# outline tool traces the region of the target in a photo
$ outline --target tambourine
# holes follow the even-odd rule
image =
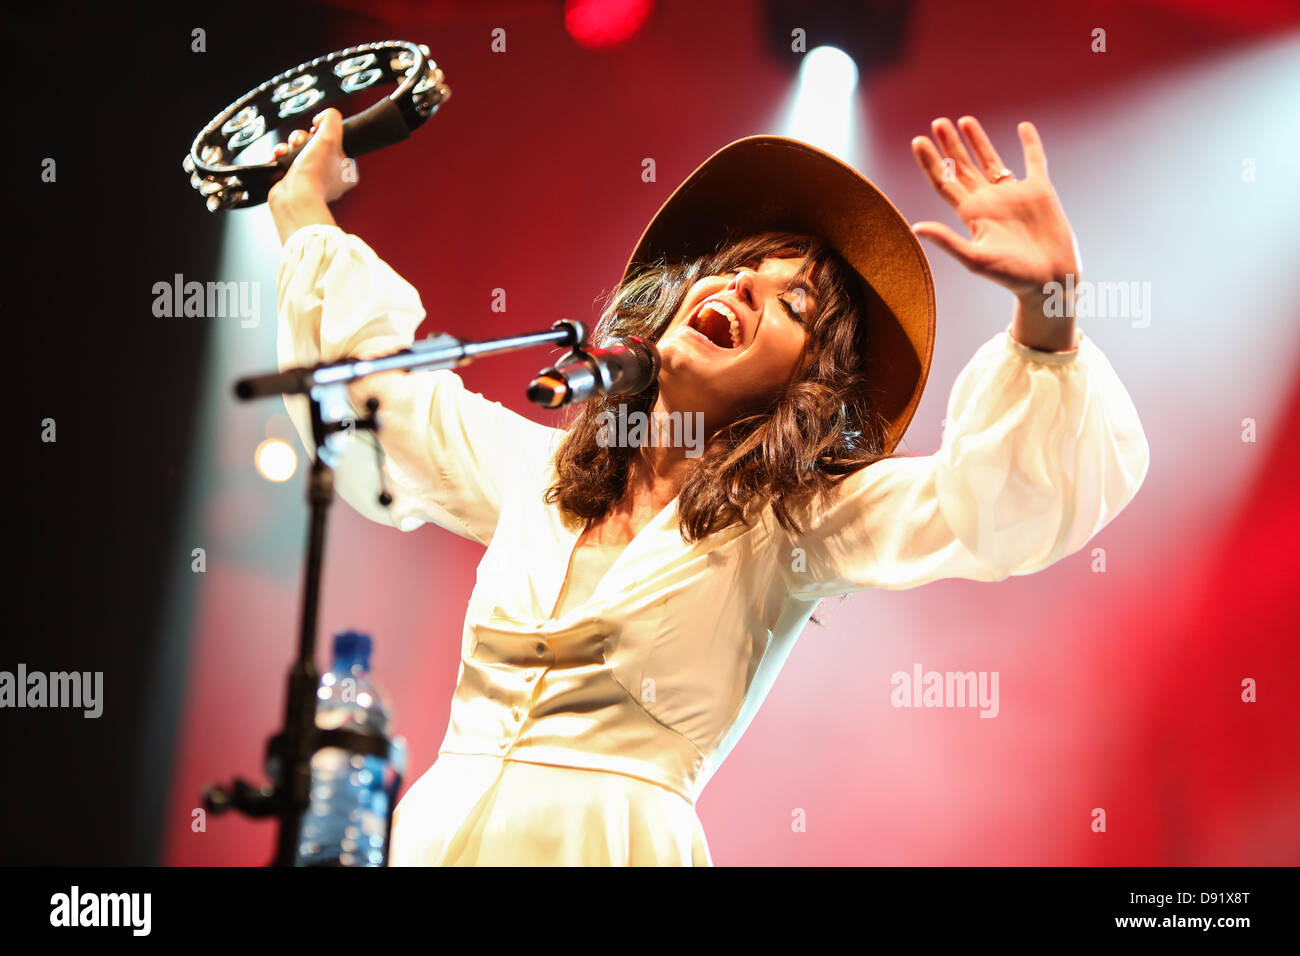
[[[303,114],[314,115],[336,100],[379,85],[395,83],[397,88],[386,98],[343,121],[342,150],[351,158],[405,140],[451,96],[442,72],[430,58],[428,46],[401,41],[385,41],[354,46],[303,63],[272,78],[249,91],[217,115],[199,132],[182,164],[210,211],[254,206],[266,201],[271,186],[285,174],[302,145],[277,158],[273,148],[288,138],[279,136],[280,127],[310,126],[299,119]]]

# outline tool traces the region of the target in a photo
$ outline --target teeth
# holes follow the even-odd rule
[[[742,340],[742,333],[740,323],[730,307],[720,300],[708,300],[697,313],[697,317],[702,317],[705,311],[711,310],[728,320],[733,346],[738,348]]]
[[[725,303],[720,300],[712,300],[709,304],[713,309],[729,319],[731,321],[736,321],[736,317],[732,311]]]

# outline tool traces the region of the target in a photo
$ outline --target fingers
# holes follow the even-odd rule
[[[315,116],[313,122],[313,133],[319,133],[320,137],[326,141],[341,140],[342,136],[342,115],[337,108],[330,107]]]
[[[342,117],[338,109],[330,107],[314,117],[310,131],[299,129],[292,131],[286,141],[275,146],[273,151],[276,156],[280,156],[305,144],[309,138],[314,138],[319,133],[321,139],[328,141],[341,138],[342,126]]]
[[[946,164],[934,145],[927,137],[919,136],[913,139],[911,144],[914,156],[922,170],[927,176],[936,190],[947,202],[956,207],[967,194],[967,190],[958,182],[953,164]]]
[[[1025,121],[1018,124],[1017,128],[1022,145],[1025,160],[1027,175],[1036,178],[1047,178],[1047,164],[1042,144],[1035,127],[1031,122]]]
[[[941,117],[932,121],[932,131],[945,155],[954,161],[954,167],[959,181],[969,189],[974,188],[987,180],[975,165],[951,120],[946,117]]]
[[[971,145],[980,169],[985,177],[991,180],[1006,167],[978,120],[968,115],[958,119],[958,125]]]
[[[291,150],[296,149],[304,144],[312,134],[300,129],[291,132],[286,141],[276,145],[273,151],[276,156],[280,156],[285,154]],[[312,132],[316,132],[314,126]]]
[[[341,125],[341,113],[336,107],[329,107],[317,114],[313,119],[313,127],[324,123],[330,126]]]
[[[979,255],[972,242],[961,236],[948,226],[942,223],[930,221],[913,223],[912,229],[918,236],[931,240],[957,259],[970,270],[978,263]]]

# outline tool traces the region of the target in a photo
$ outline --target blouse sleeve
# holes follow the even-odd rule
[[[948,402],[946,424],[939,451],[933,455],[882,459],[845,479],[827,507],[805,520],[806,534],[789,537],[790,557],[779,562],[790,593],[796,598],[813,600],[866,588],[907,589],[950,576],[990,582],[1036,572],[1079,550],[1130,502],[1146,478],[1150,451],[1133,402],[1103,353],[1077,329],[1074,349],[1061,352],[1036,351],[1015,341],[1008,326],[981,347],[957,378]]]
[[[381,401],[379,443],[383,450],[386,483],[393,502],[387,509],[379,503],[379,467],[373,434],[356,430],[335,468],[335,489],[350,506],[369,519],[409,531],[429,522],[486,545],[490,542],[511,482],[546,466],[557,430],[532,421],[467,389],[455,371],[447,369],[377,375],[375,390]],[[280,369],[354,357],[371,357],[409,347],[425,314],[417,292],[359,238],[331,225],[311,225],[296,230],[283,245],[278,276],[278,356]],[[285,396],[289,414],[310,454],[315,455],[306,396]]]

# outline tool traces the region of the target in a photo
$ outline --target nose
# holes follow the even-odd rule
[[[759,311],[756,287],[756,280],[752,274],[743,268],[739,268],[733,278],[726,287],[726,291],[734,293],[747,308],[754,311]]]

